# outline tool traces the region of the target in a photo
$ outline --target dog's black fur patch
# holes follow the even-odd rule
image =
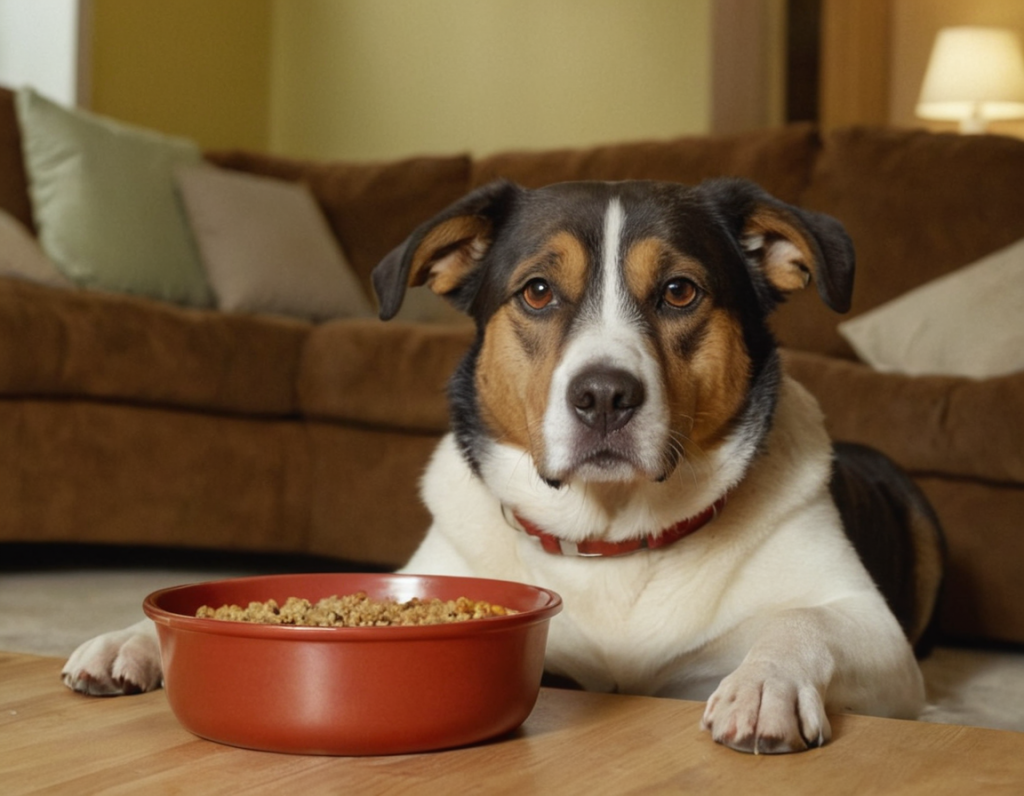
[[[841,516],[846,534],[907,636],[912,637],[916,618],[931,607],[919,605],[918,579],[921,575],[917,551],[910,530],[916,516],[931,526],[932,543],[938,547],[944,561],[945,543],[938,517],[918,487],[902,469],[879,451],[862,445],[838,442],[833,445],[834,459],[830,490]],[[934,640],[935,625],[934,617],[915,648],[919,655],[926,654]]]

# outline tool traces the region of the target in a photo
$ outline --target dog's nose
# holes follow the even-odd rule
[[[633,375],[620,369],[601,366],[588,369],[579,374],[571,381],[568,391],[568,399],[580,420],[589,427],[606,434],[621,428],[627,424],[637,408],[641,406],[645,398],[644,385]]]

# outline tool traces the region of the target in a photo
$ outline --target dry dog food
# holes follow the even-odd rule
[[[265,602],[251,602],[244,608],[237,605],[225,605],[215,609],[204,604],[196,612],[196,617],[266,624],[329,627],[355,627],[428,625],[515,614],[515,610],[463,597],[453,600],[443,601],[439,599],[423,600],[415,598],[403,603],[392,600],[378,600],[368,597],[363,591],[351,595],[326,597],[315,603],[303,598],[289,597],[282,606],[272,599]]]

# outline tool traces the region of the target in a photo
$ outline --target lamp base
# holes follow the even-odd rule
[[[959,132],[962,134],[982,134],[986,132],[988,127],[988,121],[979,114],[973,114],[970,116],[962,118],[959,122]]]

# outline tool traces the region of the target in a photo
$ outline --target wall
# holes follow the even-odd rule
[[[713,0],[711,11],[711,132],[727,134],[778,126],[786,122],[787,5],[785,0]]]
[[[914,111],[935,36],[941,27],[960,25],[988,25],[1014,28],[1024,43],[1024,3],[1019,0],[894,0],[892,9],[890,90],[889,88],[889,122],[898,126],[915,126],[938,130],[956,130],[956,123],[927,122],[916,117]],[[990,131],[1024,136],[1024,122],[993,122]]]
[[[572,146],[615,140],[732,130],[777,123],[780,103],[772,65],[777,62],[783,14],[778,0],[687,0],[173,0],[80,0],[92,9],[92,108],[121,119],[196,138],[205,147],[243,147],[305,157],[385,158],[420,153]],[[826,7],[849,16],[859,9],[861,25],[833,24],[846,37],[823,71],[849,81],[854,73],[883,65],[882,78],[824,87],[823,124],[881,123],[951,130],[954,125],[917,120],[913,111],[934,36],[946,24],[993,24],[1014,26],[1024,37],[1024,1],[1004,0],[825,0]],[[1024,136],[1024,122],[1002,122],[992,129]],[[27,7],[25,0],[0,0],[0,10]],[[872,102],[870,114],[855,99],[863,94]],[[884,36],[870,27],[884,18]],[[830,120],[829,108],[846,115]],[[756,11],[737,19],[740,8]]]
[[[11,88],[29,84],[57,101],[70,104],[77,100],[77,69],[79,0],[34,0],[30,3],[23,0],[0,0],[0,83]],[[46,31],[45,36],[38,35],[38,31]]]
[[[91,107],[96,112],[169,133],[193,137],[207,148],[236,147],[266,150],[270,137],[270,63],[272,0],[92,0]]]
[[[883,125],[887,123],[890,86],[890,48],[893,4],[899,0],[822,0],[820,81],[819,96],[819,125],[825,130],[852,125]]]
[[[91,107],[97,112],[170,133],[191,136],[207,148],[242,147],[301,157],[379,159],[420,153],[487,152],[509,148],[567,147],[618,140],[704,133],[710,131],[711,0],[261,0],[92,0]]]
[[[488,152],[501,149],[574,146],[613,140],[707,132],[709,126],[710,0],[475,0],[344,0],[278,0],[274,7],[271,149],[299,156],[385,158],[418,152]]]

